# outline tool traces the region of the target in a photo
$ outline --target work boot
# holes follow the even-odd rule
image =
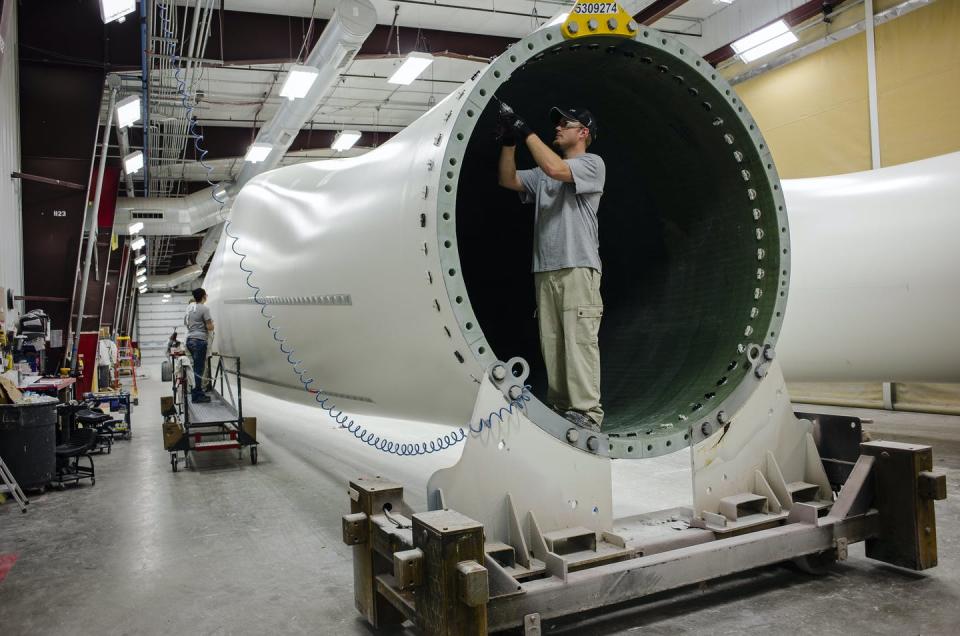
[[[201,394],[201,395],[192,397],[191,400],[194,403],[207,403],[211,401],[211,399],[208,395]]]
[[[562,415],[569,421],[575,424],[598,433],[601,432],[601,426],[598,424],[588,416],[575,410],[568,410]]]

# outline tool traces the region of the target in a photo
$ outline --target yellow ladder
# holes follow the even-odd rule
[[[119,336],[116,338],[117,350],[117,362],[116,366],[118,384],[122,376],[130,376],[132,383],[131,396],[138,399],[138,389],[136,375],[136,367],[135,350],[132,346],[130,336]]]

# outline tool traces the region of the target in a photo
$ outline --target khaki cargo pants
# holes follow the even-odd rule
[[[563,410],[573,410],[583,413],[600,425],[604,415],[600,402],[600,363],[598,334],[604,306],[600,294],[601,273],[591,268],[578,267],[534,274],[537,302],[541,349],[548,375],[548,404]]]

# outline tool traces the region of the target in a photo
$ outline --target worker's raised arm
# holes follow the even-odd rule
[[[523,192],[525,189],[517,173],[515,153],[517,147],[504,145],[501,149],[498,170],[498,182],[500,186],[518,192]]]
[[[558,181],[570,183],[574,182],[573,174],[568,163],[548,146],[535,134],[530,134],[525,140],[528,148],[537,164],[547,176]]]

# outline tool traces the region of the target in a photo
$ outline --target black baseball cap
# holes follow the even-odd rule
[[[593,140],[596,141],[598,134],[598,125],[596,119],[590,111],[584,108],[577,107],[563,108],[554,106],[550,111],[550,117],[551,121],[554,126],[558,125],[561,119],[567,119],[573,121],[577,121],[588,129]]]

